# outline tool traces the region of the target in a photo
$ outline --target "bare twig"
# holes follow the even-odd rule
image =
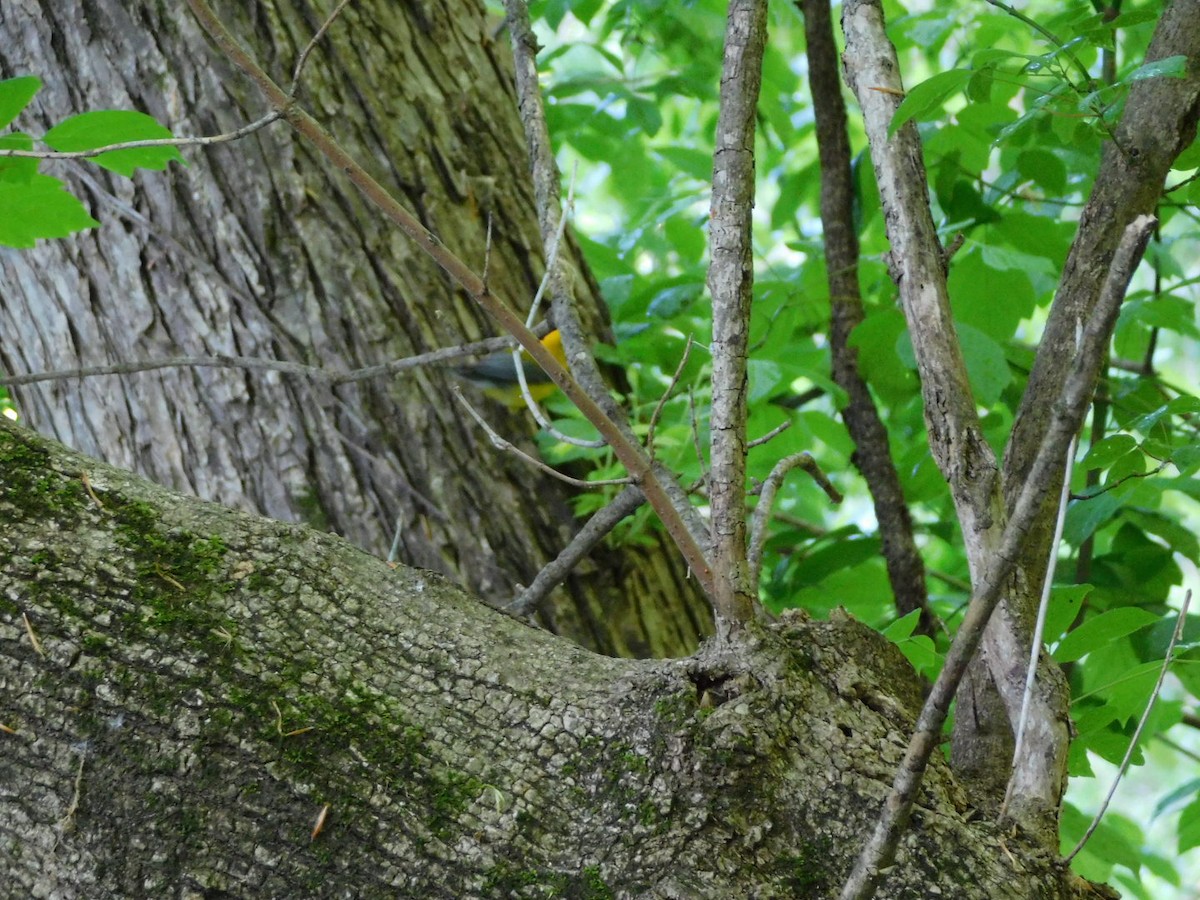
[[[528,411],[532,414],[539,426],[560,441],[577,447],[597,449],[604,446],[606,442],[602,439],[582,439],[565,434],[554,427],[530,392],[519,349],[514,349],[512,354],[514,367],[522,398]],[[559,226],[550,243],[546,271],[533,300],[526,318],[526,326],[530,328],[535,318],[544,290],[550,282],[552,273],[556,270],[557,262],[568,217],[564,215],[560,217]],[[568,214],[572,208],[574,199],[575,171],[573,171],[568,191],[567,206]]]
[[[566,578],[579,562],[585,556],[621,521],[636,510],[645,501],[644,494],[635,486],[630,484],[613,501],[593,515],[577,534],[552,562],[542,568],[528,587],[524,589],[505,609],[518,616],[529,614]]]
[[[208,136],[149,139],[120,142],[86,150],[74,151],[48,151],[9,149],[0,149],[0,158],[28,158],[54,160],[89,159],[106,153],[123,150],[162,147],[176,147],[207,146],[239,140],[282,118],[286,112],[281,109],[275,109],[262,117],[234,131],[217,135]]]
[[[350,371],[339,371],[282,360],[269,360],[225,355],[211,356],[189,356],[87,367],[21,375],[0,377],[0,386],[19,386],[47,381],[110,375],[124,375],[167,368],[233,368],[251,371],[262,370],[303,377],[322,383],[337,385],[397,374],[404,371],[429,365],[451,362],[470,356],[495,352],[511,348],[514,340],[509,337],[497,337],[456,347],[446,348]]]
[[[694,392],[690,388],[688,394],[690,431],[697,460],[698,469],[701,483],[707,483],[708,475],[705,456],[701,439],[699,423],[697,413],[697,406]]]
[[[526,463],[563,482],[572,486],[587,489],[611,485],[627,485],[631,483],[629,478],[604,480],[586,481],[565,475],[526,453],[499,435],[467,401],[456,384],[453,389],[456,398],[487,435],[493,446],[502,451],[512,453]]]
[[[22,620],[31,644],[36,653],[45,659],[46,654],[27,614],[22,611]]]
[[[559,255],[567,224],[574,208],[574,194],[578,170],[577,163],[572,169],[571,178],[568,185],[568,192],[564,211],[559,211],[557,225],[545,248],[547,256],[546,268],[530,307],[526,322],[527,325],[531,324],[548,287],[558,266]]]
[[[488,284],[492,245],[493,231],[493,216],[489,211],[487,218],[484,261],[481,276],[481,280],[486,291]],[[528,320],[526,321],[527,326],[532,323]]]
[[[793,424],[791,420],[786,420],[760,437],[749,441],[747,445],[748,450],[764,445],[783,432],[790,428]]]
[[[57,825],[58,834],[55,839],[56,846],[63,835],[75,827],[75,819],[81,799],[84,768],[86,760],[86,748],[79,749],[79,762],[73,784],[72,797],[62,817],[58,820]]]
[[[889,128],[900,99],[891,92],[902,88],[895,49],[887,37],[880,4],[875,0],[846,0],[842,20],[846,43],[845,66],[847,79],[859,100],[878,178],[890,244],[889,271],[898,287],[919,371],[931,452],[950,488],[969,559],[979,560],[991,552],[1003,518],[995,454],[984,436],[950,306],[941,245],[931,213],[920,139],[915,123],[910,120],[889,137]]]
[[[1121,780],[1126,772],[1152,709],[1160,693],[1172,660],[1174,649],[1182,634],[1192,595],[1192,590],[1188,590],[1179,612],[1177,621],[1167,648],[1158,678],[1132,736],[1129,745],[1111,785],[1105,797],[1088,828],[1075,847],[1063,860],[1064,864],[1069,864],[1081,850],[1097,828],[1111,801]]]
[[[92,487],[88,473],[86,470],[81,471],[81,480],[85,489],[94,503],[101,509],[106,509],[105,505],[96,494]]]
[[[1091,500],[1115,489],[1128,480],[1142,478],[1148,478],[1158,474],[1169,464],[1170,460],[1164,460],[1148,472],[1131,472],[1101,487],[1089,490],[1079,493],[1071,493],[1070,499],[1084,501]]]
[[[756,104],[760,89],[766,32],[766,0],[731,0],[728,7],[715,152],[709,240],[711,260],[707,280],[713,303],[711,441],[709,487],[716,592],[714,602],[719,634],[727,637],[753,618],[756,602],[747,560],[746,499],[745,495],[748,331],[753,281],[751,214],[754,197],[754,145]]]
[[[550,292],[552,319],[559,330],[570,370],[586,394],[602,408],[617,430],[631,443],[638,443],[626,418],[613,401],[591,353],[590,343],[574,302],[572,273],[561,255],[555,256],[554,252],[564,238],[566,219],[570,212],[569,200],[565,216],[561,204],[560,176],[550,140],[536,64],[537,41],[532,29],[526,0],[505,0],[504,4],[513,53],[519,113],[525,134],[540,230],[548,262],[546,274],[538,295],[548,286]],[[684,496],[664,481],[663,486],[682,522],[699,545],[703,545],[703,526]]]
[[[865,900],[873,895],[886,867],[892,863],[903,827],[907,822],[931,754],[937,746],[948,709],[1024,543],[1026,534],[1042,508],[1054,471],[1083,420],[1128,282],[1156,221],[1150,216],[1140,216],[1128,227],[1110,265],[1105,287],[1085,328],[1080,352],[1076,356],[1028,476],[1021,488],[991,564],[979,581],[961,625],[921,712],[903,760],[870,839],[866,843],[841,893],[842,900]]]
[[[777,462],[761,487],[758,505],[753,514],[748,556],[748,564],[752,590],[757,591],[762,554],[767,532],[766,524],[770,517],[775,495],[784,478],[794,468],[799,467],[805,470],[829,497],[833,503],[840,503],[843,498],[840,492],[830,483],[817,463],[808,452],[804,451],[784,458]]]
[[[310,834],[310,842],[315,840],[325,829],[328,819],[328,815],[331,808],[331,804],[325,803],[322,807],[317,816],[313,827]]]
[[[1086,67],[1062,40],[1035,20],[1027,16],[1009,5],[998,0],[985,0],[991,5],[1002,10],[1025,24],[1040,34],[1058,50],[1066,56],[1080,73],[1082,78],[1082,84],[1072,86],[1078,91],[1084,91],[1089,90],[1092,79]]]
[[[403,524],[401,516],[398,514],[394,528],[393,537],[386,560],[387,565],[395,567],[399,558],[399,554],[400,544],[403,533]]]
[[[292,82],[288,89],[288,95],[294,98],[298,90],[301,76],[309,56],[315,47],[351,0],[341,0],[317,30],[298,56],[294,69]]]
[[[663,392],[650,418],[647,431],[646,444],[648,451],[653,459],[655,451],[654,440],[656,426],[662,411],[676,386],[688,361],[693,343],[693,337],[689,335],[678,365],[667,387]]]
[[[965,234],[961,231],[956,233],[950,242],[943,248],[942,255],[942,264],[944,270],[948,270],[951,261],[953,257],[961,248],[965,242]]]

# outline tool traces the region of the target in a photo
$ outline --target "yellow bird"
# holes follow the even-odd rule
[[[486,395],[514,409],[520,408],[524,403],[511,351],[501,351],[487,356],[473,364],[455,367],[455,371],[460,377],[482,389]],[[538,366],[526,352],[521,351],[521,364],[530,393],[534,400],[540,402],[552,395],[557,388],[546,373]],[[566,359],[559,331],[555,329],[546,334],[541,340],[542,345],[565,367]]]

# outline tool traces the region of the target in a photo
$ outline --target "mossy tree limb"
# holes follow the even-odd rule
[[[902,752],[920,696],[917,681],[899,653],[878,635],[842,616],[819,625],[795,616],[773,630],[755,632],[745,650],[659,663],[610,660],[499,615],[431,572],[388,566],[334,537],[191,500],[61,448],[5,421],[0,437],[0,721],[9,728],[0,762],[1,858],[15,891],[127,896],[217,890],[262,896],[579,897],[817,897],[835,892]],[[917,816],[883,896],[908,896],[936,885],[948,896],[1073,896],[1069,876],[977,820],[940,759],[928,777]]]

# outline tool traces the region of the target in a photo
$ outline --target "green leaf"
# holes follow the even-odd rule
[[[23,76],[0,81],[0,128],[8,126],[26,107],[41,86],[41,80],[34,76]]]
[[[993,268],[1002,270],[1011,269],[1026,272],[1027,274],[1038,273],[1052,277],[1056,275],[1055,268],[1051,260],[1044,257],[1022,252],[1013,248],[990,245],[983,245],[982,252],[985,264]]]
[[[0,158],[0,181],[28,183],[37,172],[38,160],[34,158]],[[16,132],[0,136],[0,149],[33,150],[33,140],[28,134]]]
[[[584,25],[589,25],[592,19],[603,5],[603,0],[574,0],[570,4],[570,8],[573,15]]]
[[[1130,299],[1123,305],[1120,316],[1122,325],[1132,321],[1137,321],[1149,327],[1170,330],[1182,335],[1193,338],[1200,338],[1200,331],[1194,321],[1194,304],[1180,297],[1168,294],[1157,297]]]
[[[50,130],[43,139],[46,144],[56,150],[66,152],[90,150],[112,144],[143,140],[168,139],[172,137],[172,133],[149,116],[135,111],[108,111],[90,112],[71,117]],[[107,152],[90,160],[97,165],[128,177],[136,167],[162,171],[171,160],[186,164],[176,147],[163,146]]]
[[[1079,463],[1078,468],[1084,471],[1092,469],[1105,469],[1119,459],[1137,448],[1139,443],[1131,436],[1127,434],[1114,434],[1104,439],[1091,448]]]
[[[894,643],[907,639],[912,635],[920,619],[920,610],[914,610],[904,616],[897,619],[882,630],[882,634]]]
[[[701,294],[704,288],[702,284],[692,282],[673,285],[660,290],[651,300],[647,309],[648,315],[659,318],[672,318],[692,304]]]
[[[1157,615],[1136,607],[1122,607],[1101,614],[1085,622],[1060,642],[1053,655],[1059,663],[1070,662],[1079,659],[1097,648],[1158,621]]]
[[[693,178],[706,183],[710,181],[713,173],[713,161],[711,153],[684,146],[656,147],[653,152],[661,156],[677,169]]]
[[[887,309],[873,312],[851,332],[848,344],[858,350],[859,366],[865,380],[890,401],[913,396],[917,388],[917,379],[912,366],[905,363],[897,351],[897,346],[906,336],[906,326],[903,314],[898,309]]]
[[[963,357],[967,365],[967,377],[971,383],[971,388],[978,403],[989,406],[999,400],[1003,391],[1013,379],[1013,373],[1009,371],[1007,359],[1001,346],[981,331],[968,325],[959,324],[956,328]],[[896,344],[896,354],[915,369],[917,365],[917,354],[913,352],[911,340],[907,330]]]
[[[1003,348],[984,332],[965,324],[959,324],[956,329],[967,367],[969,380],[977,402],[988,407],[999,400],[1001,394],[1011,381],[1012,377]]]
[[[1050,603],[1047,612],[1044,635],[1047,643],[1053,643],[1065,632],[1076,619],[1084,601],[1094,588],[1091,584],[1077,584],[1075,585],[1056,585],[1052,587]]]
[[[912,634],[920,620],[920,610],[914,610],[904,616],[895,620],[882,629],[882,634],[895,644],[918,672],[924,675],[936,677],[941,661],[933,642],[928,636]]]
[[[782,368],[778,363],[770,360],[750,359],[747,363],[748,389],[748,402],[752,403],[767,397],[775,395],[785,381]]]
[[[1187,74],[1187,56],[1178,55],[1157,60],[1141,65],[1122,78],[1119,83],[1125,84],[1156,77],[1185,78]]]
[[[1182,854],[1200,845],[1200,797],[1189,804],[1181,811],[1180,816],[1177,837],[1177,851]]]
[[[924,635],[917,635],[895,642],[897,646],[905,656],[916,671],[927,678],[932,682],[940,671],[942,663],[942,658],[938,653],[932,640]]]
[[[1055,153],[1043,148],[1030,148],[1021,152],[1017,159],[1017,169],[1022,176],[1036,183],[1052,195],[1061,195],[1067,191],[1068,176],[1066,164]]]
[[[948,277],[948,285],[955,321],[978,329],[999,343],[1007,342],[1013,338],[1021,321],[1032,313],[1034,306],[1034,291],[1025,272],[1014,269],[995,269],[986,265],[978,245],[968,242],[968,248],[956,255]]]
[[[1131,428],[1149,436],[1163,418],[1178,415],[1193,415],[1200,411],[1200,398],[1189,396],[1181,396],[1134,420],[1131,424]]]
[[[945,101],[951,96],[964,88],[971,79],[973,72],[967,69],[955,69],[939,73],[908,90],[904,99],[897,108],[889,128],[888,137],[892,137],[898,129],[911,119],[925,118],[940,110]]]
[[[42,175],[35,175],[26,182],[0,181],[0,245],[21,248],[35,247],[36,240],[65,237],[77,231],[97,226],[99,223],[90,217],[80,201],[70,194],[58,179]]]

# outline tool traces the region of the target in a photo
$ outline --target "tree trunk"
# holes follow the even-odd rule
[[[834,895],[891,780],[920,701],[920,684],[900,653],[881,636],[840,614],[816,624],[797,614],[754,636],[739,656],[703,653],[692,660],[654,663],[605,659],[486,608],[434,573],[387,566],[335,537],[192,500],[91,460],[0,419],[0,538],[0,741],[0,821],[5,824],[0,860],[11,896],[106,897],[818,897]],[[974,813],[939,756],[921,788],[918,810],[881,897],[1082,898],[1091,887]]]
[[[398,235],[281,123],[239,141],[188,154],[189,165],[124,180],[90,166],[56,164],[102,222],[100,229],[29,251],[1,252],[0,364],[15,374],[188,355],[225,355],[290,360],[341,370],[371,365],[494,334],[495,329],[443,273]],[[26,421],[76,448],[206,499],[332,530],[377,555],[385,554],[398,528],[401,560],[449,575],[490,601],[505,602],[578,530],[565,489],[493,448],[451,399],[449,371],[436,367],[333,388],[298,377],[235,369],[186,368],[38,384],[14,392]],[[493,292],[527,309],[544,267],[505,42],[474,0],[399,3],[352,3],[309,60],[299,98],[453,250],[482,269],[489,214],[495,224],[488,279]],[[45,83],[23,128],[37,132],[73,114],[96,108],[140,109],[182,134],[211,134],[239,127],[265,111],[257,91],[211,50],[191,17],[161,3],[100,1],[86,3],[20,2],[0,7],[0,30],[14,38],[0,47],[0,73],[36,73]],[[706,604],[671,549],[603,550],[547,604],[542,622],[593,649],[617,655],[678,655],[691,651],[711,626]],[[225,20],[283,82],[325,13],[302,3],[224,5]],[[576,286],[580,305],[601,336],[604,313],[594,282],[584,273]],[[526,420],[489,405],[487,413],[501,433],[521,441],[531,430]]]

